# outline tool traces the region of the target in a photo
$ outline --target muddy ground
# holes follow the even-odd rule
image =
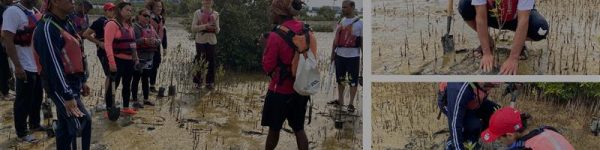
[[[480,44],[474,31],[465,24],[457,9],[458,0],[454,0],[454,13],[450,35],[454,35],[455,49],[459,51],[446,66],[442,66],[443,62],[443,54],[441,38],[446,32],[448,0],[373,0],[373,47],[372,51],[373,73],[390,75],[397,74],[450,74],[454,75],[477,74],[496,74],[498,70],[486,73],[479,70],[479,59],[474,57],[471,51]],[[600,38],[600,19],[595,15],[600,13],[598,1],[578,0],[569,1],[555,0],[536,0],[536,8],[546,18],[550,25],[550,32],[547,39],[537,42],[526,42],[528,49],[529,59],[520,61],[518,74],[527,75],[575,75],[600,74],[600,42],[596,39]],[[497,30],[491,31],[492,37],[497,37],[496,44],[498,49],[493,53],[497,54],[496,61],[499,67],[506,58],[513,36],[513,32],[501,32]]]
[[[448,133],[447,118],[443,115],[438,121],[437,117],[439,110],[437,106],[435,90],[438,84],[428,83],[374,83],[372,88],[373,98],[372,112],[373,136],[372,141],[375,149],[400,149],[404,150],[415,149],[429,149],[436,150],[443,149],[444,143],[449,135]],[[540,97],[535,90],[529,89],[523,89],[517,100],[516,107],[523,112],[529,113],[533,116],[529,126],[535,128],[544,125],[556,127],[571,143],[577,149],[600,149],[600,143],[597,142],[600,138],[595,136],[590,132],[589,125],[594,114],[598,115],[599,103],[581,103],[581,101],[572,101],[560,104],[548,100],[544,97]],[[503,99],[501,95],[503,88],[497,88],[492,91],[489,98],[501,105],[509,105],[509,96]],[[485,149],[502,149],[502,144],[497,143],[485,145]],[[595,101],[590,99],[585,101]]]
[[[269,78],[259,73],[230,73],[219,69],[216,90],[209,92],[203,89],[199,90],[191,86],[191,63],[195,52],[192,41],[188,39],[189,33],[183,29],[188,27],[178,24],[180,19],[172,19],[168,24],[170,45],[163,57],[159,78],[159,86],[168,87],[172,81],[178,90],[177,96],[159,98],[153,93],[150,98],[158,104],[154,107],[147,107],[139,111],[137,115],[114,122],[105,119],[102,114],[104,105],[101,87],[104,81],[94,47],[90,42],[86,42],[86,54],[88,55],[92,73],[88,84],[92,87],[93,93],[90,97],[84,98],[87,109],[93,112],[93,126],[92,149],[96,150],[113,149],[263,149],[268,128],[260,126],[262,105]],[[362,149],[362,117],[356,115],[343,117],[346,121],[342,130],[335,129],[331,115],[334,109],[326,105],[327,101],[332,100],[337,89],[331,85],[332,79],[328,73],[328,63],[323,63],[322,68],[324,83],[322,92],[313,97],[314,104],[311,124],[305,126],[311,149]],[[55,149],[55,138],[47,139],[44,133],[40,132],[35,133],[35,137],[44,139],[37,144],[28,144],[17,142],[14,132],[12,114],[12,102],[6,101],[0,101],[0,149]],[[329,58],[328,50],[333,39],[333,33],[317,33],[321,55],[320,59],[325,60]],[[282,132],[278,147],[280,149],[295,149],[296,143],[291,128],[286,126]],[[362,112],[361,103],[362,96],[358,95],[359,100],[354,103],[358,108],[356,112]],[[118,92],[116,102],[120,104],[120,92]],[[182,46],[181,50],[175,49],[180,42]],[[139,94],[141,99],[141,90]]]

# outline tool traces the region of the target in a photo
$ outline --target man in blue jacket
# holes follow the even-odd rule
[[[89,94],[89,88],[85,84],[84,77],[83,56],[81,52],[80,43],[81,39],[78,35],[72,23],[68,18],[67,15],[73,12],[74,5],[71,0],[48,0],[48,12],[38,24],[34,32],[34,44],[36,53],[39,57],[38,62],[41,66],[42,70],[41,74],[43,83],[48,95],[55,104],[58,118],[58,124],[55,130],[56,134],[56,143],[57,149],[77,149],[76,138],[79,134],[82,138],[82,149],[89,149],[91,138],[91,117],[81,100],[81,95],[85,96]]]
[[[446,83],[442,83],[440,86],[440,91],[444,96],[440,98],[438,104],[443,113],[445,113],[448,118],[448,124],[450,131],[450,136],[446,145],[446,149],[452,149],[461,150],[465,149],[465,145],[473,145],[477,148],[480,144],[477,144],[481,132],[488,127],[489,120],[495,109],[501,107],[487,98],[488,92],[490,89],[495,87],[495,85],[491,83]]]

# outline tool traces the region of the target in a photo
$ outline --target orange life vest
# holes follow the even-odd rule
[[[121,33],[121,36],[119,37],[115,37],[113,43],[113,52],[116,54],[132,54],[135,49],[136,43],[134,34],[132,33],[124,27],[119,23],[116,21],[112,20],[110,21],[114,21],[118,26]]]
[[[22,46],[24,47],[29,46],[32,44],[33,32],[36,26],[37,21],[41,18],[41,14],[37,9],[33,8],[34,12],[33,14],[22,5],[20,4],[15,4],[14,6],[18,7],[20,9],[27,15],[28,20],[28,24],[29,25],[25,26],[23,30],[17,30],[14,36],[14,44],[17,45]]]
[[[151,39],[158,40],[159,37],[156,31],[152,26],[146,27],[144,27],[137,25],[141,30],[141,38],[144,39]],[[150,42],[144,42],[141,44],[137,45],[136,49],[137,49],[138,52],[153,52],[157,51],[159,47],[158,43]]]
[[[517,149],[550,150],[573,150],[574,148],[555,128],[546,126],[536,129],[531,131],[531,132],[517,140],[518,141],[511,146],[512,149]]]
[[[357,18],[350,24],[346,26],[343,26],[340,20],[339,24],[338,22],[339,26],[337,33],[336,45],[339,47],[350,47],[354,48],[355,47],[359,47],[358,41],[358,37],[353,34],[353,27],[354,23],[358,22],[360,19]]]
[[[487,5],[488,3],[488,10],[493,10],[497,8],[498,12],[500,16],[497,16],[501,21],[506,22],[511,21],[517,18],[517,11],[518,1],[520,0],[500,0],[500,4],[498,4],[497,5],[496,0],[488,0]]]
[[[199,21],[198,20],[198,25],[214,23],[215,22],[215,18],[214,18],[212,10],[211,12],[204,12],[202,9],[200,13],[201,13]],[[216,32],[215,29],[207,29],[202,32],[206,33],[214,33]]]
[[[53,21],[49,19],[44,19],[44,21],[49,22],[59,29],[62,37],[65,43],[61,52],[60,58],[61,58],[63,66],[63,70],[65,74],[72,75],[77,75],[75,74],[83,75],[85,71],[83,60],[83,53],[80,42],[81,38],[76,32],[74,35],[70,33]],[[34,55],[36,59],[36,64],[38,69],[38,73],[41,73],[43,71],[42,66],[39,61],[39,56],[34,50]],[[72,28],[74,27],[69,21],[68,25]]]

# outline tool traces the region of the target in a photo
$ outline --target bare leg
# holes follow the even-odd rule
[[[350,95],[351,93],[350,98],[350,100],[349,105],[353,105],[353,102],[356,96],[357,92],[357,87],[359,86],[353,86],[351,87],[350,88]]]
[[[305,130],[303,130],[295,132],[296,139],[298,148],[300,150],[308,150],[308,140],[306,135],[304,131]]]
[[[269,130],[266,143],[265,150],[274,150],[276,147],[278,143],[280,132],[280,130],[275,130],[269,129]]]
[[[338,100],[339,104],[343,106],[344,104],[344,97],[345,85],[342,83],[338,83]]]

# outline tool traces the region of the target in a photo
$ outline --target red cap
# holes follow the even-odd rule
[[[103,7],[104,10],[107,11],[111,10],[115,8],[115,5],[113,3],[109,2],[107,3],[105,3]]]
[[[489,128],[480,134],[482,139],[485,143],[489,143],[495,141],[498,137],[508,133],[513,133],[524,127],[523,126],[521,120],[520,112],[512,107],[505,107],[498,110],[491,116],[489,123]]]

